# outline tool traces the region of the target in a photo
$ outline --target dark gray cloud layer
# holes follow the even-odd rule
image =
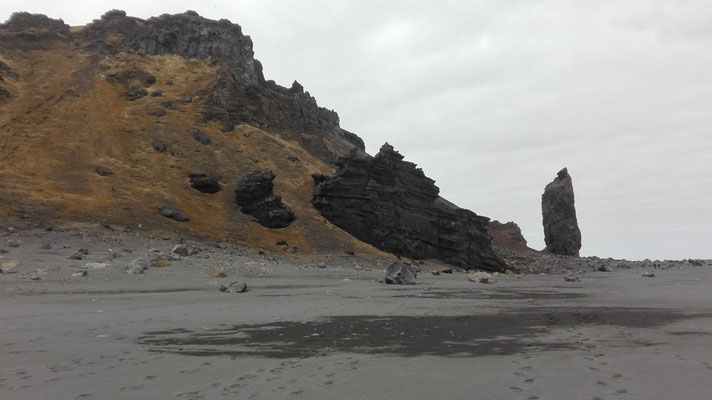
[[[543,248],[540,201],[543,189],[561,167],[567,166],[573,178],[583,243],[582,254],[632,258],[667,258],[712,257],[711,242],[712,145],[712,3],[705,1],[607,1],[585,2],[557,1],[387,1],[217,1],[198,3],[191,1],[152,2],[124,1],[119,5],[109,2],[26,1],[6,0],[0,6],[0,18],[7,18],[13,10],[41,12],[75,25],[85,24],[111,8],[119,7],[140,18],[192,9],[209,18],[229,18],[254,39],[256,56],[264,63],[266,77],[286,86],[296,79],[317,98],[320,105],[338,111],[344,127],[362,136],[372,154],[387,140],[438,182],[442,195],[457,204],[496,219],[517,221],[533,248]]]

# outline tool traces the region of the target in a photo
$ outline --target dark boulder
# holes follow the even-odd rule
[[[103,176],[108,176],[113,175],[113,172],[107,168],[102,166],[96,166],[95,169],[95,171],[98,175]]]
[[[189,219],[182,210],[173,207],[167,206],[158,206],[158,210],[161,215],[170,219],[180,222],[188,222]]]
[[[236,201],[242,212],[249,215],[253,216],[259,224],[268,228],[283,228],[288,226],[294,219],[293,213],[281,203],[281,197],[273,195],[273,182],[275,175],[272,171],[264,170],[259,170],[251,173],[240,182],[238,184],[236,191]]]
[[[574,256],[578,256],[581,245],[581,234],[578,226],[574,202],[574,193],[571,178],[566,168],[562,168],[552,182],[547,185],[542,196],[542,213],[546,247],[545,251],[557,254]]]
[[[385,273],[385,284],[410,285],[414,285],[416,282],[417,274],[418,270],[414,267],[400,262],[394,262],[387,267]]]
[[[219,181],[220,177],[219,175],[209,175],[202,173],[192,173],[188,175],[191,187],[203,193],[207,193],[212,194],[219,192],[221,188],[218,181]]]
[[[200,144],[204,145],[208,145],[212,142],[210,138],[204,131],[200,130],[195,130],[192,135],[194,140]]]
[[[457,207],[438,196],[439,188],[414,164],[403,160],[403,156],[386,143],[374,158],[355,152],[337,162],[339,169],[331,178],[318,174],[311,175],[316,183],[313,204],[323,216],[342,229],[359,239],[391,253],[416,259],[436,259],[468,269],[477,268],[503,272],[506,264],[492,251],[490,238],[486,232],[488,218],[479,216],[471,211]]]

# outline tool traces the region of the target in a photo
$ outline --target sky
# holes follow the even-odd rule
[[[226,18],[240,25],[254,42],[255,57],[263,63],[265,77],[287,87],[296,79],[316,98],[320,106],[338,111],[343,128],[362,136],[371,155],[386,141],[435,179],[443,197],[478,214],[505,222],[516,221],[532,248],[544,248],[541,208],[542,191],[560,169],[567,166],[574,185],[578,221],[582,234],[581,255],[634,259],[712,258],[712,50],[712,1],[604,1],[387,1],[244,0],[222,1],[77,1],[3,0],[0,4],[0,20],[7,20],[13,11],[39,12],[73,25],[84,25],[114,7],[141,18],[193,9],[206,18]]]

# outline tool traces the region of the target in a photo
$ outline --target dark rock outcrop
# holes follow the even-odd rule
[[[219,192],[221,189],[219,182],[220,176],[213,175],[209,175],[202,173],[192,173],[188,175],[191,187],[203,193],[207,193],[212,194]]]
[[[542,213],[546,247],[545,251],[563,255],[578,256],[581,245],[581,234],[577,222],[575,207],[574,194],[571,178],[566,168],[562,168],[552,182],[547,185],[542,196]]]
[[[12,14],[9,20],[5,23],[0,25],[0,42],[5,47],[9,47],[24,50],[28,50],[43,49],[51,46],[58,41],[67,41],[71,40],[70,27],[60,19],[53,19],[41,14],[31,14],[27,12],[17,12]]]
[[[149,55],[175,54],[185,58],[208,59],[221,71],[215,87],[209,89],[203,115],[205,119],[221,122],[223,131],[231,131],[236,124],[244,123],[278,132],[290,140],[296,140],[310,152],[323,160],[330,162],[355,150],[364,152],[364,142],[357,136],[340,128],[338,115],[334,112],[318,106],[315,99],[295,81],[289,89],[264,79],[261,63],[254,58],[253,45],[249,36],[244,35],[240,26],[224,19],[217,21],[203,18],[193,11],[172,15],[163,15],[145,20],[127,16],[124,11],[112,10],[90,24],[83,31],[84,38],[92,42],[85,49],[110,54],[126,51]],[[121,36],[120,42],[107,38]]]
[[[504,223],[502,223],[496,220],[489,221],[488,231],[492,237],[492,230],[500,234],[504,237],[514,242],[523,246],[527,246],[527,241],[523,236],[520,228],[515,222],[511,221]]]
[[[294,219],[293,213],[281,203],[281,197],[273,195],[273,182],[275,175],[272,171],[264,170],[259,170],[251,173],[238,184],[236,191],[236,201],[242,212],[249,215],[253,216],[259,224],[268,228],[283,228],[288,226]]]
[[[192,135],[195,141],[203,145],[208,145],[212,142],[210,138],[204,131],[200,130],[195,130]]]
[[[394,262],[387,267],[385,273],[385,284],[408,285],[415,285],[418,271],[415,267],[399,262]]]
[[[312,175],[315,182],[313,205],[330,221],[359,239],[388,252],[417,259],[433,258],[468,269],[473,268],[501,271],[505,269],[504,262],[492,251],[490,238],[486,233],[488,218],[479,216],[471,211],[457,207],[438,196],[439,188],[414,164],[403,160],[403,156],[386,143],[375,157],[355,153],[338,161],[339,170],[331,177],[318,174]]]

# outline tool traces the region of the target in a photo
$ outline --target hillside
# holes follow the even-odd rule
[[[22,218],[42,224],[51,221],[76,221],[137,227],[146,230],[169,230],[206,238],[238,242],[257,247],[285,250],[275,243],[285,241],[303,254],[356,252],[378,256],[387,256],[376,248],[414,259],[436,259],[468,269],[477,268],[504,271],[504,261],[492,251],[486,225],[488,219],[441,199],[435,182],[387,144],[375,158],[365,153],[362,139],[340,127],[337,113],[324,108],[296,81],[288,89],[264,78],[260,62],[254,58],[251,38],[243,34],[240,26],[227,20],[211,21],[191,11],[141,20],[114,9],[86,26],[73,28],[43,15],[16,13],[0,29],[0,136],[0,218]],[[275,206],[288,218],[276,225],[244,213],[251,209],[269,219],[275,212]],[[266,178],[263,188],[248,183],[250,193],[235,196],[247,176]],[[255,205],[236,204],[236,198],[248,199],[262,197]]]

